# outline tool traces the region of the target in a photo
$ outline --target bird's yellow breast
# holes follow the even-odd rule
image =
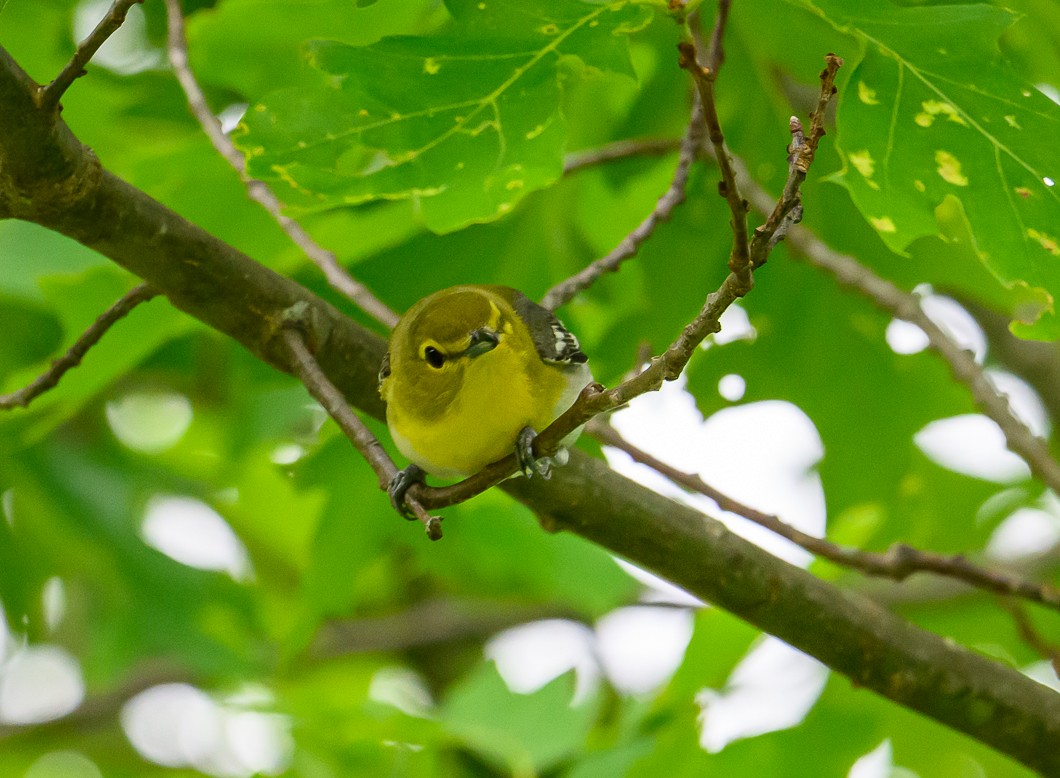
[[[459,377],[460,385],[444,411],[428,421],[409,404],[401,391],[388,392],[387,421],[397,446],[406,457],[431,474],[445,478],[467,476],[512,452],[519,432],[527,425],[540,432],[569,404],[571,376],[536,359],[528,360],[525,344],[520,353],[512,347],[512,333],[507,337],[490,353],[468,361]]]

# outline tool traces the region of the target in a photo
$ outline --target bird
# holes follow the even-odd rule
[[[515,451],[521,473],[549,478],[551,465],[566,462],[565,448],[554,457],[535,458],[531,448],[536,435],[570,407],[593,377],[577,338],[552,313],[509,286],[468,284],[449,287],[428,295],[409,308],[392,331],[379,374],[379,391],[386,404],[387,424],[394,443],[411,464],[394,477],[387,491],[396,508],[405,514],[404,493],[427,474],[444,479],[464,478]],[[562,446],[572,445],[581,429],[564,438]]]

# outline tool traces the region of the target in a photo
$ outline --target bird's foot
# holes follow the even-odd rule
[[[416,516],[410,511],[405,502],[405,496],[409,488],[418,483],[424,483],[426,472],[415,464],[411,464],[405,468],[397,472],[388,485],[387,492],[392,505],[397,512],[409,520],[415,520]]]

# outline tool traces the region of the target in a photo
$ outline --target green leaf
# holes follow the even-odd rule
[[[904,253],[915,239],[931,235],[970,240],[981,261],[1006,287],[1029,286],[1028,300],[1013,313],[1029,326],[1047,311],[1050,315],[1028,333],[1043,337],[1060,337],[1060,323],[1054,317],[1053,302],[1060,294],[1060,188],[1051,183],[1060,171],[1060,147],[1042,139],[1060,137],[1060,107],[1018,77],[1001,59],[996,39],[1013,20],[1011,12],[985,5],[903,8],[822,0],[815,4],[837,29],[857,36],[865,50],[841,96],[837,121],[845,168],[835,179],[846,187],[863,215],[892,249]]]
[[[481,754],[506,765],[515,775],[532,775],[551,768],[580,750],[595,717],[597,706],[591,701],[572,706],[573,674],[561,676],[532,694],[524,695],[510,692],[493,664],[489,662],[454,689],[440,713],[443,726]]]
[[[633,76],[625,34],[642,28],[651,19],[649,8],[622,0],[604,4],[556,0],[529,5],[515,0],[451,0],[449,7],[456,21],[449,33],[430,37],[390,37],[370,46],[355,47],[329,41],[312,41],[307,48],[310,61],[324,77],[319,87],[276,92],[249,111],[237,136],[252,175],[289,184],[285,191],[292,204],[306,209],[328,208],[382,199],[415,199],[427,227],[438,232],[452,231],[472,222],[492,220],[510,211],[525,194],[550,184],[561,175],[565,130],[560,108],[560,61],[575,56],[587,69]]]
[[[354,4],[348,0],[226,0],[207,12],[195,14],[188,22],[189,51],[192,68],[201,82],[234,90],[252,99],[281,87],[317,81],[299,52],[304,41],[321,37],[359,46],[374,43],[384,36],[432,26],[434,21],[445,14],[433,0],[383,0],[379,2]]]

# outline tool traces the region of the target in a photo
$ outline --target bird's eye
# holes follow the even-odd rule
[[[428,346],[424,348],[423,357],[430,366],[437,369],[443,366],[445,359],[444,355],[436,348],[432,346]]]

